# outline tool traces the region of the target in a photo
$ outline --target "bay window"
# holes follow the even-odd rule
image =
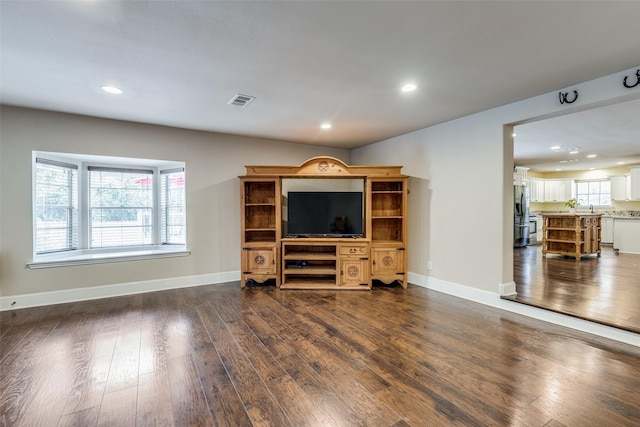
[[[34,152],[33,183],[34,261],[27,265],[31,268],[144,258],[187,255],[186,246],[186,200],[184,163],[164,161],[55,153]]]

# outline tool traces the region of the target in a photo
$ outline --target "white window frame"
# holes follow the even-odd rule
[[[580,195],[578,192],[578,187],[580,183],[596,183],[609,182],[609,196],[610,204],[593,204],[593,207],[599,207],[601,208],[612,207],[611,190],[611,180],[608,178],[598,178],[596,179],[581,179],[575,181],[575,190],[574,194],[576,199],[579,200]],[[591,205],[588,203],[585,205],[580,205],[583,207],[588,207]],[[599,195],[603,194],[602,192],[598,192]]]
[[[33,260],[26,266],[31,269],[100,263],[182,256],[187,256],[191,252],[187,249],[186,224],[186,196],[185,200],[185,209],[184,244],[163,244],[160,228],[162,223],[161,209],[160,182],[161,172],[168,170],[186,170],[183,162],[88,155],[44,152],[33,151],[32,156],[33,244]],[[90,248],[89,215],[89,174],[88,169],[90,167],[105,167],[123,169],[144,169],[151,170],[153,174],[153,213],[153,241],[152,245],[134,246],[121,246],[105,248]],[[36,218],[35,211],[36,181],[36,158],[44,159],[78,166],[78,249],[43,253],[36,253]]]

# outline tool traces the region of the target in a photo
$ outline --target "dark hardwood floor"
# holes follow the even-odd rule
[[[578,263],[574,258],[547,254],[546,258],[542,258],[541,245],[522,248],[514,248],[514,280],[516,284],[517,296],[507,298],[515,301],[615,327],[640,334],[640,255],[628,254],[616,254],[610,246],[603,246],[600,259],[595,255],[583,257]]]
[[[640,349],[470,302],[419,287],[376,287],[371,291],[280,291],[270,287],[240,289],[238,282],[0,313],[0,418],[2,426],[172,426],[512,426],[633,426],[640,420]]]

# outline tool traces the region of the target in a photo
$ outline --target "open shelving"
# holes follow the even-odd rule
[[[244,287],[249,281],[264,282],[272,279],[278,286],[280,279],[278,264],[278,248],[280,229],[280,186],[278,178],[241,178],[242,238],[242,257],[241,286]]]
[[[577,260],[586,255],[595,254],[600,258],[601,248],[601,215],[593,214],[553,214],[551,215],[543,215],[543,240],[542,253],[544,257],[547,254],[556,254],[573,257]]]

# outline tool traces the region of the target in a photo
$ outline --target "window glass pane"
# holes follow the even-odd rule
[[[36,237],[35,241],[36,253],[52,252],[76,249],[78,244],[77,236],[78,224],[77,200],[78,196],[78,181],[77,169],[58,165],[36,162],[35,167],[35,204],[34,208]]]
[[[161,173],[161,238],[163,244],[186,244],[186,211],[185,188],[185,172],[181,170],[176,172]]]
[[[577,191],[577,198],[581,206],[588,207],[592,205],[595,206],[611,206],[611,184],[610,180],[606,179],[605,180],[587,181],[578,182],[576,187]]]
[[[577,187],[577,194],[588,194],[589,187],[589,183],[587,182],[578,182]]]
[[[111,170],[89,170],[90,187],[89,214],[90,228],[90,248],[96,248],[126,246],[149,245],[153,244],[153,175],[137,172]]]
[[[578,202],[579,206],[583,206],[589,204],[589,196],[585,194],[579,194],[577,197]]]

